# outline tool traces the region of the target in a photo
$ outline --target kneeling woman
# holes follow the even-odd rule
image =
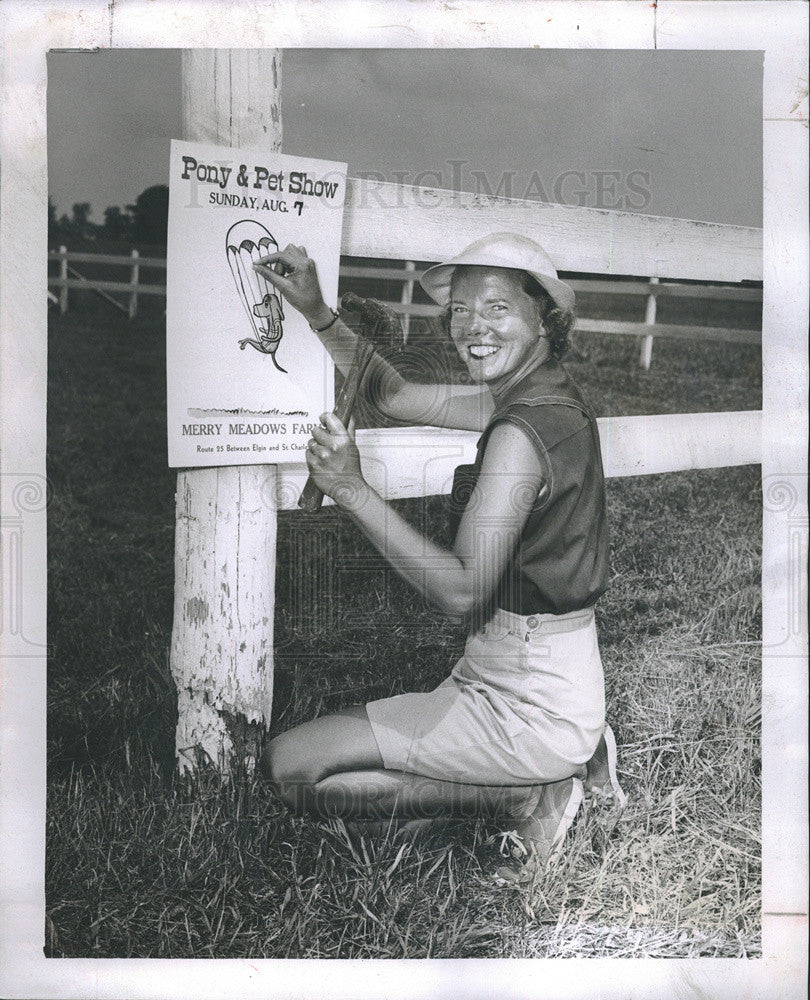
[[[276,737],[267,748],[262,765],[283,799],[295,812],[348,819],[402,819],[479,815],[500,816],[521,837],[521,861],[545,860],[558,849],[587,788],[624,804],[615,773],[615,743],[604,721],[604,683],[592,607],[605,588],[608,569],[604,483],[596,420],[560,361],[573,321],[574,296],[540,246],[523,236],[500,232],[477,241],[455,258],[427,270],[420,281],[430,296],[446,309],[449,334],[472,379],[473,386],[419,385],[405,381],[378,354],[368,383],[376,406],[400,421],[482,431],[475,465],[467,468],[469,497],[451,551],[439,548],[401,518],[365,481],[354,440],[334,415],[326,414],[308,447],[307,463],[319,487],[342,507],[400,575],[436,606],[453,617],[468,616],[473,623],[464,652],[447,679],[431,692],[401,694],[310,721]],[[255,265],[306,318],[344,372],[357,338],[323,302],[314,264],[303,247],[290,246]]]

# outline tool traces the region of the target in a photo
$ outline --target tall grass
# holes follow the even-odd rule
[[[46,952],[52,956],[193,957],[370,957],[757,956],[760,952],[760,732],[759,471],[742,468],[609,481],[613,579],[597,610],[612,722],[620,748],[620,775],[631,802],[616,827],[595,808],[580,815],[561,859],[526,890],[497,888],[489,877],[497,862],[496,825],[465,821],[420,844],[406,844],[392,836],[356,841],[338,824],[326,826],[291,818],[256,779],[241,773],[224,782],[205,772],[191,785],[177,780],[173,767],[174,692],[168,669],[173,579],[173,473],[166,468],[162,328],[70,314],[55,321],[51,336],[48,470],[54,490],[49,516],[49,638],[47,896]],[[463,645],[464,632],[413,596],[338,512],[329,508],[305,523],[292,511],[280,514],[273,733],[335,708],[408,689],[427,689],[442,680]],[[754,355],[741,351],[736,367],[722,345],[661,346],[649,374],[628,365],[629,347],[598,342],[574,365],[602,413],[644,409],[756,408],[759,404]],[[398,502],[401,512],[439,540],[450,541],[443,499]],[[712,386],[716,407],[693,405],[697,386]],[[329,579],[328,589],[305,585],[314,578]]]

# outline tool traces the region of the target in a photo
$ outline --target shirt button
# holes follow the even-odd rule
[[[539,623],[539,619],[535,616],[531,616],[527,618],[527,625],[530,630],[536,628]]]

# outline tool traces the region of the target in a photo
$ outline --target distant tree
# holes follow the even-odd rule
[[[88,219],[91,209],[90,203],[74,203],[72,207],[73,223],[79,227],[87,224]]]
[[[57,233],[57,228],[56,207],[49,195],[47,204],[48,212],[47,218],[48,232],[48,236],[50,240],[55,237]]]
[[[77,236],[84,237],[91,236],[93,227],[89,220],[91,209],[90,203],[74,203],[72,207],[72,225]]]
[[[108,206],[104,212],[104,225],[103,230],[105,235],[112,239],[121,239],[127,237],[131,224],[131,220],[130,216],[123,214],[119,206]]]
[[[167,242],[168,212],[168,197],[169,193],[167,185],[157,185],[148,188],[138,196],[134,205],[129,205],[125,207],[133,219],[133,233],[135,240],[142,243],[153,244],[165,247]]]

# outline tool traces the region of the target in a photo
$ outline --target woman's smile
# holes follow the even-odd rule
[[[486,344],[476,344],[472,345],[468,345],[467,349],[473,358],[480,360],[491,356],[497,352],[500,348],[496,345]]]

